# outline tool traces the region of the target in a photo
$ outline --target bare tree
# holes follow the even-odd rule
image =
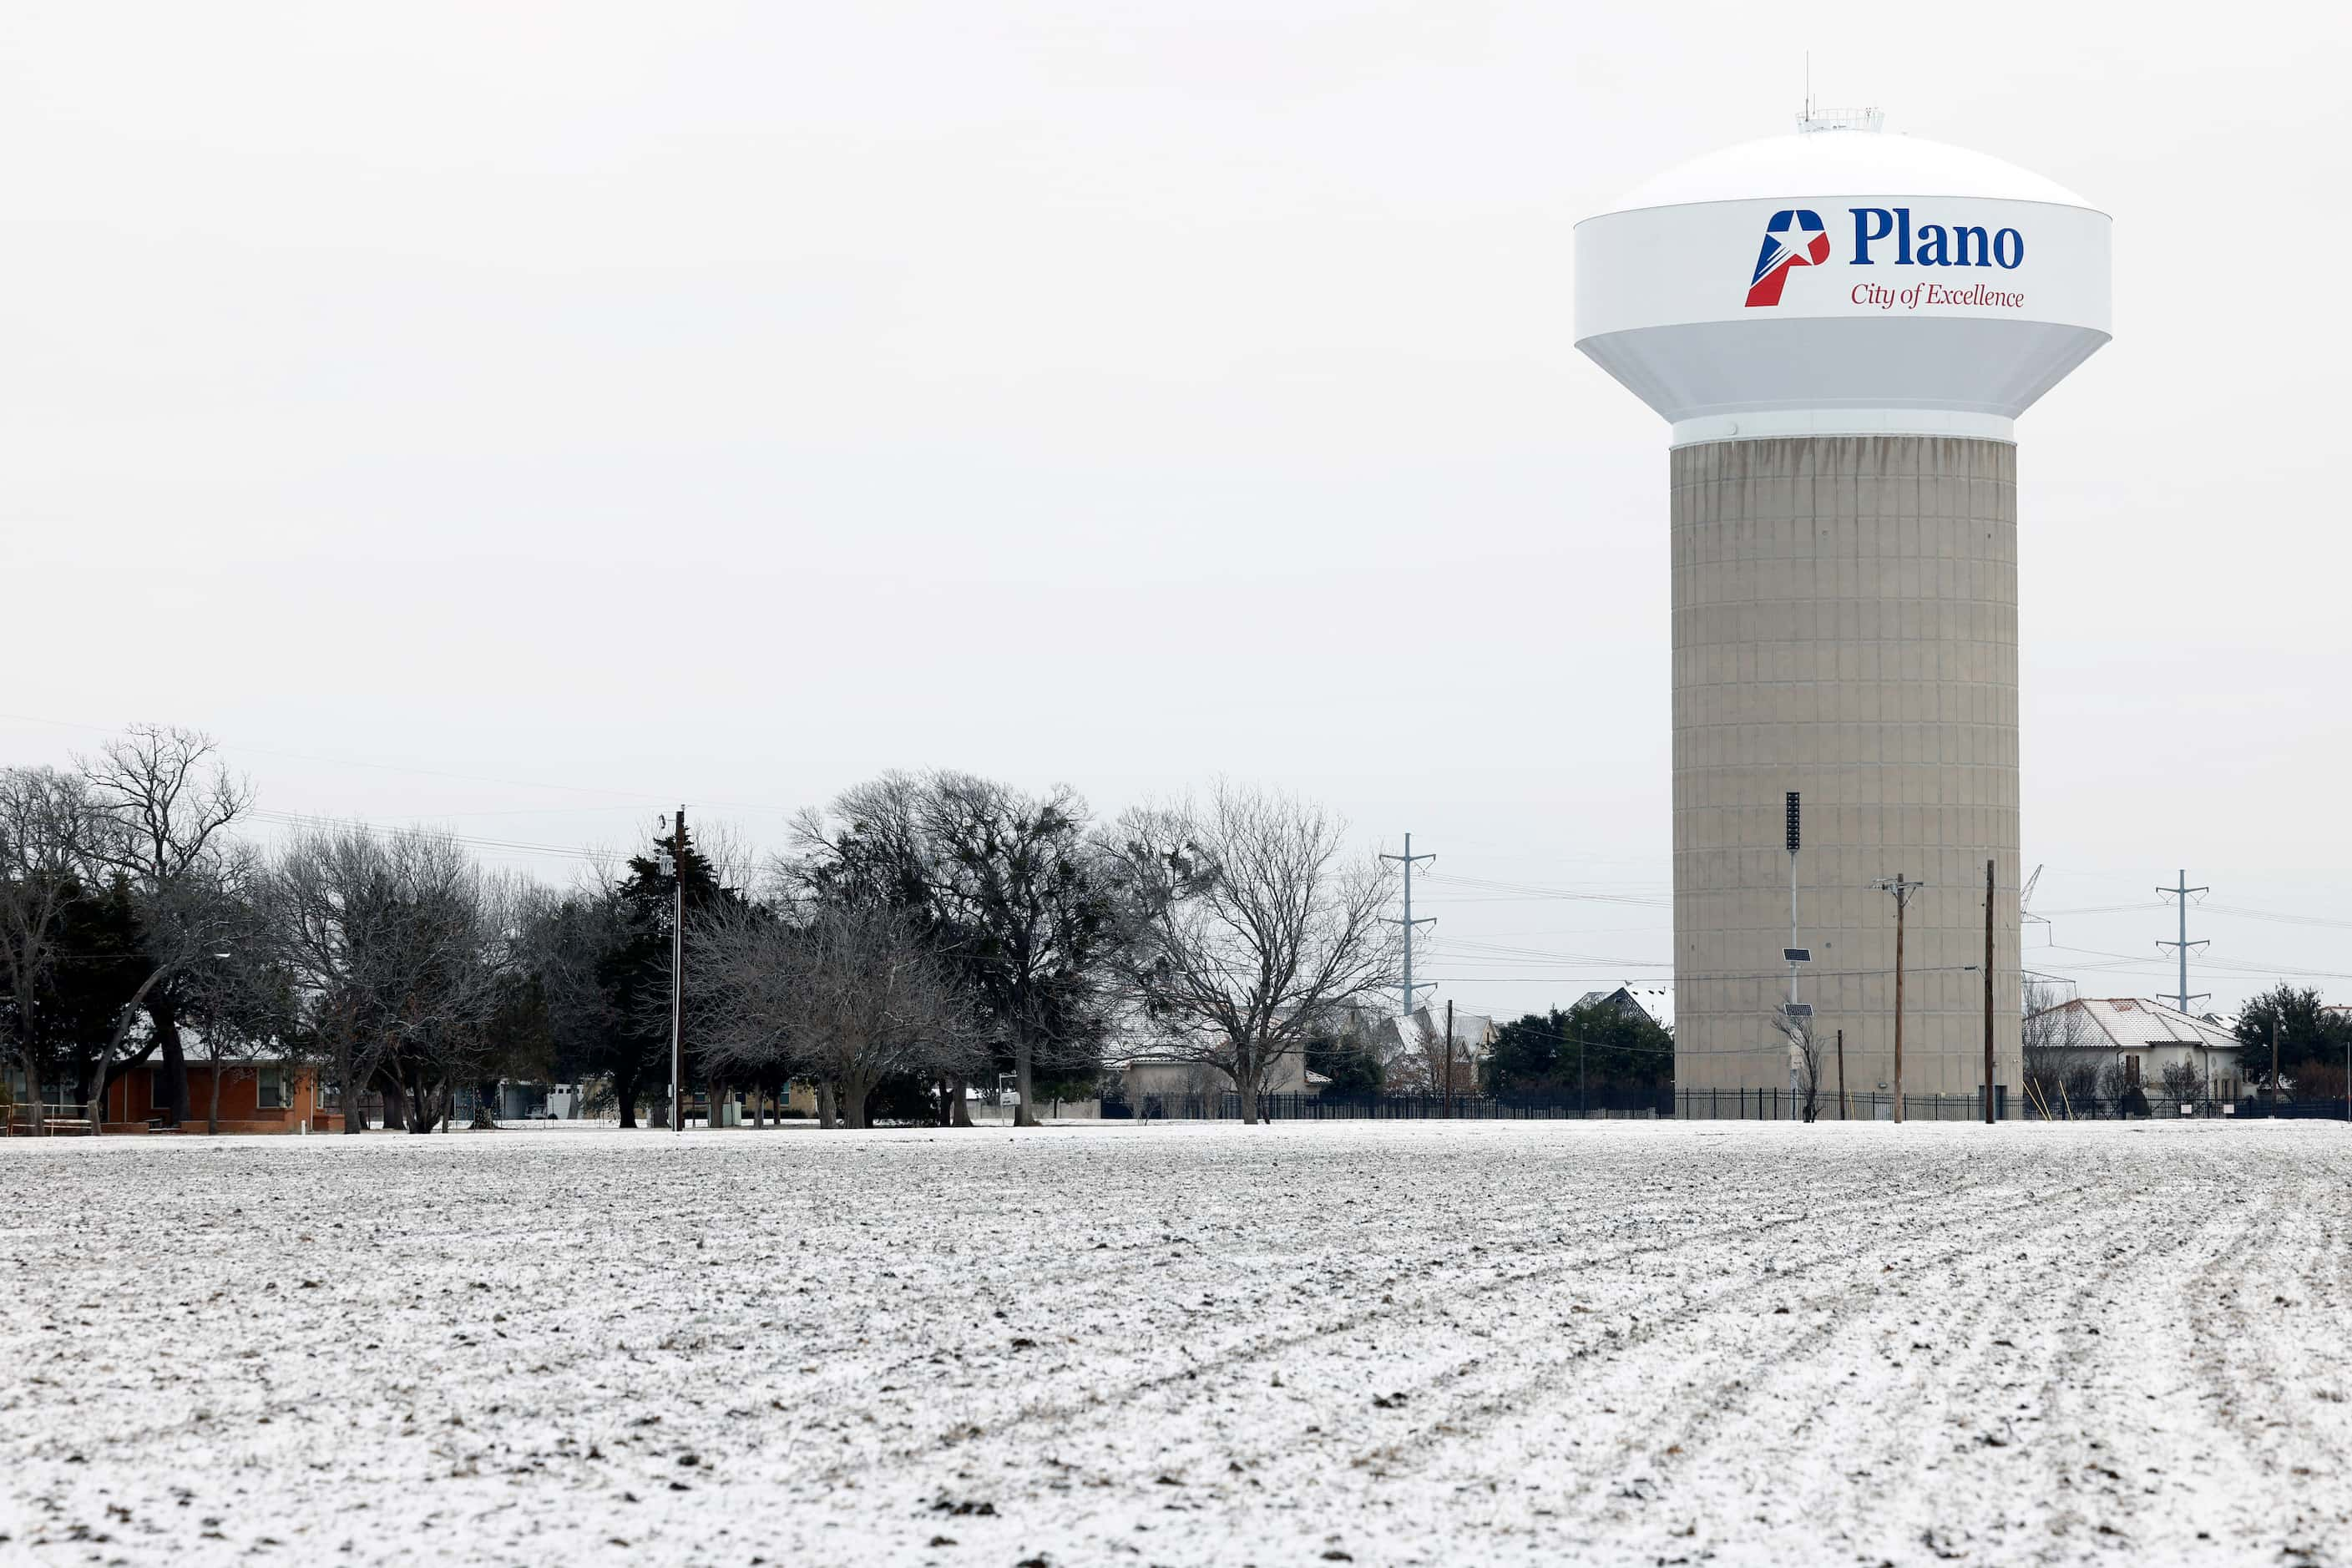
[[[2142,1082],[2121,1057],[2110,1057],[2096,1069],[2095,1083],[2099,1098],[2110,1102],[2117,1118],[2147,1114],[2147,1107]]]
[[[602,869],[591,887],[562,893],[526,889],[520,898],[517,919],[519,961],[541,988],[556,1061],[577,1074],[617,1062],[635,1063],[614,1045],[642,1021],[631,1016],[628,991],[615,982],[614,955],[625,952],[641,934],[621,877]],[[622,1127],[636,1127],[636,1081],[625,1073],[614,1072],[608,1079],[614,1109]],[[667,1040],[667,1018],[660,1032]]]
[[[1018,1091],[1017,1125],[1034,1125],[1037,1077],[1092,1077],[1097,1070],[1106,1022],[1105,986],[1118,933],[1118,911],[1103,859],[1088,837],[1089,807],[1066,785],[1032,795],[995,781],[944,771],[921,774],[892,773],[845,793],[825,814],[804,814],[795,825],[795,849],[779,868],[794,889],[827,900],[883,904],[901,910],[959,974],[1010,1052]],[[961,1116],[961,1079],[945,1085],[952,1116]]]
[[[1123,980],[1142,1017],[1164,1037],[1156,1053],[1215,1068],[1230,1076],[1240,1094],[1244,1122],[1257,1121],[1258,1099],[1270,1069],[1338,1016],[1343,1005],[1395,984],[1399,966],[1395,931],[1381,921],[1389,891],[1376,859],[1346,849],[1346,825],[1318,807],[1288,796],[1221,784],[1208,800],[1131,811],[1119,823],[1118,847],[1134,921],[1123,960]]]
[[[684,993],[700,1046],[703,1070],[715,1081],[778,1082],[804,1068],[800,1045],[802,951],[798,933],[764,910],[729,906],[708,910],[689,923]],[[831,1125],[829,1099],[825,1125]]]
[[[38,1129],[44,1120],[43,1084],[51,1061],[42,1047],[36,1015],[40,991],[58,959],[62,921],[68,906],[80,893],[92,842],[103,825],[81,779],[47,768],[0,769],[0,981],[6,988],[9,1056],[23,1068],[30,1091],[32,1122]]]
[[[1401,1046],[1382,1062],[1383,1087],[1391,1092],[1451,1097],[1473,1095],[1477,1091],[1478,1041],[1471,1037],[1466,1014],[1449,1042],[1444,1010],[1426,1005],[1392,1021]]]
[[[500,979],[511,959],[517,894],[509,883],[486,876],[448,836],[415,829],[382,834],[352,826],[301,833],[283,848],[269,882],[273,921],[285,961],[299,981],[311,1026],[325,1048],[343,1097],[346,1131],[358,1131],[360,1092],[381,1082],[393,1114],[414,1132],[430,1132],[451,1112],[456,1084],[469,1077],[488,1045],[486,1033],[501,1000]]]
[[[1791,1064],[1796,1068],[1797,1094],[1797,1111],[1801,1121],[1810,1124],[1819,1119],[1821,1097],[1823,1090],[1823,1046],[1811,1018],[1790,1016],[1783,1012],[1775,1014],[1775,1021],[1789,1041]]]
[[[223,898],[234,899],[247,851],[229,839],[228,829],[252,808],[253,792],[217,759],[215,743],[199,731],[143,723],[77,763],[92,798],[110,828],[96,844],[97,858],[129,879],[152,971],[131,1005],[146,1015],[150,1049],[162,1052],[168,1121],[177,1126],[189,1118],[187,1076],[179,1025],[185,1000],[184,975],[219,945]],[[121,1070],[112,1058],[128,1028],[118,1026],[92,1087],[92,1103],[101,1103],[110,1078]]]
[[[240,1033],[254,1012],[251,1002],[269,989],[276,973],[257,902],[261,863],[250,846],[223,839],[167,881],[132,886],[145,973],[117,1013],[89,1073],[89,1118],[96,1129],[110,1085],[161,1047],[184,1057],[183,1025],[207,1019],[225,1028],[220,1039],[206,1036],[207,1051],[259,1045],[259,1039]],[[216,1064],[211,1075],[214,1110],[207,1115],[207,1132],[216,1131],[221,1068]],[[147,1025],[145,1043],[134,1052],[128,1047],[141,1024]],[[156,1024],[159,1005],[169,1028]]]
[[[2206,1076],[2194,1060],[2185,1060],[2166,1066],[2158,1076],[2162,1097],[2173,1107],[2175,1115],[2179,1114],[2182,1107],[2192,1107],[2203,1101],[2207,1092]]]
[[[2095,1031],[2080,1008],[2068,1004],[2060,985],[2035,980],[2024,988],[2024,1016],[2021,1032],[2024,1089],[2048,1119],[2053,1102],[2065,1119],[2071,1119],[2074,1101],[2092,1095],[2075,1088],[2073,1080],[2088,1063],[2084,1053],[2095,1046]]]
[[[706,1066],[715,1074],[761,1079],[798,1073],[818,1083],[822,1122],[856,1127],[868,1126],[870,1096],[883,1080],[899,1073],[929,1078],[968,1070],[979,1053],[980,1028],[952,971],[898,910],[870,903],[825,901],[805,906],[785,921],[741,911],[719,912],[700,921],[687,948]]]
[[[2079,1115],[2096,1117],[2102,1082],[2107,1075],[2096,1058],[2086,1058],[2068,1067],[2060,1084],[2062,1111],[2069,1121]]]

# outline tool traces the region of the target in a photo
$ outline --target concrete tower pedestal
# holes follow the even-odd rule
[[[2004,1004],[1995,1011],[1997,1084],[2019,1083],[2019,793],[2015,447],[1998,441],[1912,435],[1704,441],[1671,452],[1675,910],[1678,1088],[1705,1091],[1786,1085],[1788,1047],[1777,1013],[1787,994],[1790,866],[1782,842],[1785,792],[1802,793],[1804,842],[1798,867],[1798,940],[1814,953],[1800,978],[1820,1039],[1844,1029],[1846,1087],[1856,1093],[1892,1088],[1895,909],[1876,880],[1900,875],[1924,883],[1906,915],[1904,1088],[1907,1094],[1972,1095],[1983,1080],[1983,976],[1984,874],[1987,858],[1996,861],[1995,970]],[[1825,1052],[1824,1115],[1836,1116],[1833,1056]]]
[[[1883,130],[1883,115],[1868,110],[1801,116],[1797,133],[1727,148],[1670,170],[1577,226],[1578,347],[1668,422],[1671,461],[1675,1075],[1685,1114],[1734,1114],[1759,1092],[1791,1089],[1791,1036],[1811,1029],[1822,1114],[1838,1115],[1835,1038],[1843,1029],[1845,1089],[1874,1097],[1895,1089],[1896,903],[1882,880],[1917,884],[1904,915],[1903,1091],[1963,1111],[1985,1084],[1987,862],[1991,861],[1993,1079],[2015,1113],[2021,1072],[2016,419],[2110,338],[2111,219],[2064,187],[1996,159]],[[1803,803],[1793,913],[1784,810],[1792,791]],[[1799,974],[1792,1009],[1785,948],[1810,950]]]

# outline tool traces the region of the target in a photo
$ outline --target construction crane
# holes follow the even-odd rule
[[[2054,931],[2048,930],[2052,923],[2047,918],[2032,913],[2029,906],[2044,867],[2039,863],[2032,875],[2027,879],[2021,891],[2021,919],[2022,922],[2042,924],[2045,928],[2045,946],[2054,942]]]

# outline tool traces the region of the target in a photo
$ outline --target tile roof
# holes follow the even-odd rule
[[[2097,1048],[2143,1048],[2171,1044],[2183,1044],[2236,1050],[2242,1044],[2229,1030],[2152,1000],[2135,998],[2084,998],[2063,1005],[2063,1008],[2077,1010],[2106,1037],[2107,1045]]]

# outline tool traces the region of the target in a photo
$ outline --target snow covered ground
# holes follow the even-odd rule
[[[2351,1135],[2342,1125],[1919,1126],[1613,1123],[1062,1128],[1030,1133],[525,1131],[440,1137],[0,1142],[0,1562],[1029,1564],[2352,1562]]]

